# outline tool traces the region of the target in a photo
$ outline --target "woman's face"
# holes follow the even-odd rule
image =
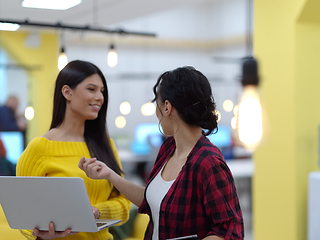
[[[97,74],[93,74],[82,81],[75,89],[71,90],[71,92],[69,108],[76,117],[82,118],[85,120],[91,120],[96,119],[101,108],[104,102],[104,98],[103,93],[105,90],[101,77]]]

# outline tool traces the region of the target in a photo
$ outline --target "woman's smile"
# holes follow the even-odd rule
[[[100,104],[89,104],[94,110],[99,111],[101,106]]]

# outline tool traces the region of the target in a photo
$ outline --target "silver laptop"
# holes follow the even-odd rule
[[[73,231],[84,232],[96,232],[121,222],[121,220],[107,219],[95,219],[92,210],[83,179],[74,177],[8,177],[0,176],[0,202],[10,227],[14,229],[33,229],[36,227],[41,230],[48,230],[49,223],[52,221],[55,225],[55,231],[63,231],[69,228]]]

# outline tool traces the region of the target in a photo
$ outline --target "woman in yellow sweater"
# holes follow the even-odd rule
[[[32,140],[18,161],[17,168],[17,176],[73,177],[80,177],[84,180],[95,218],[112,219],[121,219],[123,224],[129,217],[130,201],[117,191],[110,182],[103,180],[93,180],[87,177],[85,173],[78,168],[78,163],[81,157],[90,158],[94,157],[105,162],[111,168],[121,176],[122,172],[121,166],[114,143],[109,137],[106,126],[106,114],[108,102],[108,91],[106,81],[102,73],[96,66],[91,63],[79,60],[70,62],[59,74],[56,81],[54,96],[53,115],[50,130],[45,134]],[[21,230],[22,234],[29,239],[50,239],[62,237],[67,240],[71,239],[84,240],[104,240],[113,238],[107,229],[94,233],[73,233],[71,228],[63,232],[54,232],[54,223],[49,224],[49,231],[30,230]]]

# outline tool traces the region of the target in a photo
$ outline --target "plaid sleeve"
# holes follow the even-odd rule
[[[215,235],[219,236],[224,237],[225,240],[234,240],[243,239],[244,237],[243,221],[238,198],[233,178],[230,171],[224,162],[221,161],[220,163],[212,164],[213,166],[209,168],[206,168],[203,181],[204,201],[205,210],[207,215],[210,216],[214,223],[211,231],[206,236]]]

